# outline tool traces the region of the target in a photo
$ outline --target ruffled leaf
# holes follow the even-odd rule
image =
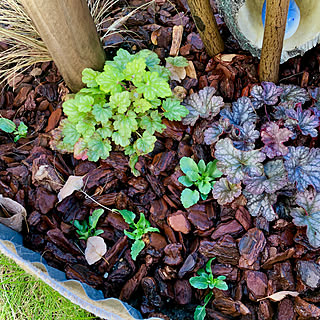
[[[234,134],[232,137],[234,142],[233,143],[236,148],[243,151],[249,151],[254,149],[255,147],[255,140],[259,138],[260,134],[259,135],[259,131],[255,130],[255,125],[254,123],[246,122],[243,126],[239,128],[240,132],[240,134],[235,136]]]
[[[290,182],[295,183],[298,191],[303,191],[310,185],[314,187],[318,193],[320,190],[320,149],[316,148],[309,149],[309,148],[302,146],[298,147],[289,147],[289,151],[287,155],[284,156],[285,161],[284,166],[288,173],[288,177]]]
[[[283,90],[281,95],[280,98],[282,102],[287,102],[300,103],[304,104],[305,102],[310,100],[310,98],[307,91],[304,89],[298,86],[293,85],[289,84],[291,85],[280,85],[281,89]]]
[[[263,216],[266,220],[271,221],[275,220],[277,217],[277,215],[273,207],[277,200],[277,195],[275,194],[261,193],[263,194],[255,195],[245,190],[244,189],[243,193],[247,200],[247,207],[251,215],[257,217]]]
[[[185,57],[179,56],[175,56],[177,57],[169,57],[165,59],[168,63],[176,67],[187,67],[189,65],[188,61]]]
[[[286,113],[289,119],[285,121],[285,126],[295,134],[290,138],[295,139],[297,136],[297,132],[301,132],[304,135],[309,135],[312,137],[316,137],[318,134],[319,119],[316,115],[312,115],[310,110],[302,110],[302,109],[301,105],[297,107],[297,110],[291,109],[287,110]]]
[[[218,123],[214,123],[211,128],[206,129],[204,132],[204,142],[205,144],[210,145],[216,143],[219,139],[219,138],[223,133],[224,131],[222,126]]]
[[[189,110],[189,114],[182,120],[183,124],[193,126],[199,118],[199,117],[204,118],[212,118],[217,115],[220,111],[221,107],[223,107],[224,103],[222,97],[214,96],[216,90],[212,87],[206,87],[197,93],[194,93],[184,101],[187,109]]]
[[[97,81],[96,83],[96,78],[100,73],[89,68],[85,68],[82,72],[82,82],[87,85],[87,87],[91,88],[93,87],[97,87],[98,85]]]
[[[102,159],[106,159],[109,155],[109,153],[112,149],[110,141],[107,139],[103,140],[99,134],[95,133],[90,139],[87,144],[88,145],[88,149],[87,153],[89,162],[90,161],[94,161],[95,162],[99,160],[100,158]]]
[[[213,197],[217,200],[220,205],[224,205],[231,202],[241,194],[241,183],[235,184],[230,183],[226,178],[222,178],[216,182],[213,187],[212,194],[213,192]]]
[[[189,111],[188,110],[185,106],[181,105],[179,100],[174,99],[170,98],[168,98],[163,102],[162,107],[165,110],[164,115],[166,118],[172,121],[173,120],[180,121],[181,119],[182,118],[188,115]]]
[[[165,79],[161,78],[157,72],[148,72],[144,74],[143,81],[139,83],[136,84],[138,93],[142,93],[147,100],[153,100],[159,97],[163,98],[170,97],[172,94],[171,90],[169,85]]]
[[[270,82],[262,82],[261,85],[263,86],[254,86],[252,90],[251,91],[251,95],[253,99],[252,103],[256,110],[257,109],[258,109],[264,105],[264,104],[269,105],[274,105],[278,102],[278,98],[282,92],[283,91],[281,87],[276,86],[274,83]]]
[[[233,146],[232,141],[228,138],[216,142],[215,158],[219,160],[217,166],[223,173],[227,175],[228,181],[232,183],[239,183],[244,177],[246,173],[250,176],[261,176],[263,173],[263,167],[262,163],[266,158],[265,154],[258,150],[246,151],[241,151],[237,149]]]
[[[245,177],[244,181],[243,181],[246,186],[245,190],[251,193],[256,195],[261,194],[264,192],[269,193],[273,193],[281,189],[288,184],[287,173],[285,170],[282,160],[271,161],[267,162],[264,166],[264,171],[265,175],[258,177]]]
[[[320,193],[318,193],[312,188],[311,190],[307,190],[303,192],[297,193],[296,203],[302,208],[293,208],[290,213],[293,218],[293,223],[298,226],[307,226],[307,236],[311,245],[316,248],[320,246]]]
[[[225,107],[220,113],[223,118],[225,118],[229,119],[230,123],[231,124],[238,128],[243,126],[246,122],[254,122],[257,120],[257,116],[255,112],[252,104],[250,99],[247,97],[242,97],[232,104],[232,112],[230,108],[231,107]]]
[[[148,153],[152,151],[154,147],[154,143],[156,142],[156,137],[149,133],[150,132],[145,131],[142,137],[136,140],[134,144],[134,148],[137,154],[139,155],[143,155]]]
[[[269,158],[273,158],[277,156],[283,156],[288,153],[288,149],[283,143],[289,140],[290,137],[294,134],[289,130],[285,128],[280,129],[276,123],[272,122],[268,122],[262,126],[261,131],[261,139],[265,146],[264,146],[262,150]]]

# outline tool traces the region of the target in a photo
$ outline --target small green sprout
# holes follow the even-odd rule
[[[97,236],[103,233],[104,231],[100,229],[99,230],[95,230],[96,227],[99,219],[104,212],[104,210],[102,209],[97,209],[93,211],[91,216],[89,216],[88,223],[87,222],[87,221],[80,222],[77,220],[74,221],[74,225],[78,230],[75,231],[79,234],[79,239],[87,240],[88,238],[93,236]]]
[[[212,261],[216,258],[212,258],[207,262],[205,270],[201,269],[197,271],[198,276],[193,277],[189,279],[190,284],[195,288],[200,289],[206,289],[210,288],[211,289],[216,288],[222,290],[228,290],[228,285],[224,280],[227,278],[224,276],[219,276],[216,278],[213,277],[211,265]],[[202,320],[206,317],[206,312],[205,308],[208,303],[213,296],[213,292],[211,291],[204,297],[204,305],[197,306],[194,315],[194,320]]]
[[[126,210],[118,210],[118,211],[129,225],[132,230],[133,228],[133,231],[131,232],[124,230],[124,232],[126,236],[134,241],[131,248],[131,255],[133,260],[135,261],[140,252],[142,251],[145,246],[145,242],[142,239],[143,236],[149,232],[159,232],[158,228],[151,227],[150,222],[146,220],[146,219],[143,213],[140,213],[140,218],[138,222],[136,224],[134,221],[136,216],[133,212]]]
[[[184,157],[180,159],[180,169],[187,175],[182,176],[178,179],[180,183],[187,187],[196,186],[199,190],[192,190],[188,188],[184,189],[181,194],[181,201],[184,207],[188,208],[195,204],[199,201],[201,195],[202,200],[206,200],[209,193],[212,189],[215,183],[215,179],[222,176],[222,172],[216,168],[217,160],[212,161],[207,164],[201,159],[198,164],[192,159],[188,157]]]
[[[17,142],[20,138],[25,137],[26,137],[28,128],[23,122],[20,122],[20,123],[17,129],[15,122],[12,121],[8,119],[1,117],[0,120],[0,129],[4,131],[4,132],[11,133],[15,135],[14,140],[14,142]]]

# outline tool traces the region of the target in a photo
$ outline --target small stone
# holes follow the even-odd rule
[[[320,266],[315,263],[311,261],[298,261],[296,267],[297,265],[297,270],[303,283],[308,286],[314,289],[320,287]]]
[[[243,230],[243,227],[235,220],[231,220],[230,222],[222,223],[220,224],[212,234],[211,237],[214,241],[215,240],[226,234],[231,234],[229,235],[235,236],[239,235]]]
[[[263,250],[266,244],[266,240],[264,235],[262,231],[257,229],[258,228],[253,228],[248,231],[241,239],[238,246],[239,246],[240,255],[241,255],[239,262],[239,267],[245,269],[252,269],[256,270],[259,269],[259,265],[258,258],[260,254]]]
[[[190,232],[191,228],[189,221],[187,220],[183,211],[177,211],[169,216],[167,220],[169,225],[174,231],[178,232],[182,232],[183,234],[187,234]]]
[[[246,275],[246,279],[247,287],[250,293],[249,298],[254,301],[260,298],[266,297],[267,285],[268,280],[266,274],[263,273],[258,271],[247,271],[245,275]]]

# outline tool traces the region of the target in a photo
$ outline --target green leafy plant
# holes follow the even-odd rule
[[[227,282],[223,281],[227,278],[224,276],[219,276],[216,278],[213,277],[212,270],[211,266],[212,262],[215,258],[211,258],[207,263],[205,269],[201,269],[197,271],[198,276],[193,277],[189,279],[190,284],[195,288],[204,290],[205,289],[211,289],[216,288],[222,290],[228,290]],[[208,303],[213,296],[213,292],[211,291],[204,297],[204,305],[197,306],[194,315],[194,320],[202,320],[205,318],[206,312],[205,308]]]
[[[195,204],[199,201],[200,197],[205,200],[212,189],[215,183],[215,179],[222,176],[222,172],[216,168],[217,160],[212,161],[207,164],[201,159],[198,164],[192,159],[188,157],[184,157],[180,159],[180,167],[183,172],[186,176],[182,176],[178,179],[180,183],[187,187],[196,186],[198,190],[192,190],[189,188],[184,189],[181,194],[181,202],[186,209]]]
[[[20,122],[19,126],[17,127],[15,123],[12,121],[8,119],[1,117],[0,120],[0,129],[4,131],[5,132],[14,134],[14,142],[17,142],[20,138],[25,137],[26,137],[28,128],[23,122]]]
[[[91,216],[89,216],[88,222],[86,221],[80,222],[77,220],[74,221],[74,225],[78,230],[75,231],[79,234],[79,239],[87,240],[88,238],[93,236],[97,236],[103,233],[104,231],[100,229],[99,230],[95,230],[99,219],[104,212],[104,210],[102,209],[97,209],[93,211]]]
[[[170,73],[168,69],[159,65],[160,61],[157,55],[149,50],[143,50],[134,55],[120,48],[112,61],[106,61],[103,73],[88,68],[83,70],[83,81],[88,87],[81,90],[70,99],[63,103],[63,110],[67,117],[60,123],[60,130],[61,136],[53,138],[59,141],[50,144],[59,151],[73,152],[76,159],[95,161],[107,158],[112,148],[112,142],[124,149],[125,154],[131,156],[130,165],[134,172],[134,166],[138,159],[138,156],[146,154],[153,150],[156,139],[154,133],[163,131],[166,125],[162,124],[162,116],[172,120],[180,120],[190,112],[174,98],[168,82]],[[159,112],[160,107],[164,112]]]
[[[160,232],[158,228],[151,227],[150,222],[146,220],[146,219],[143,213],[140,213],[140,219],[136,224],[134,221],[136,216],[133,212],[126,210],[117,210],[128,224],[133,231],[131,232],[124,230],[126,236],[134,241],[131,248],[131,255],[134,262],[141,251],[142,251],[145,246],[145,242],[142,240],[143,236],[149,232]]]

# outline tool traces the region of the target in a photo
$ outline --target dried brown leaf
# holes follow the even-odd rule
[[[264,299],[269,299],[275,302],[278,302],[282,300],[288,295],[295,297],[297,297],[299,294],[299,292],[293,291],[281,291],[276,293],[275,293],[266,297],[259,299],[256,301],[266,300]]]
[[[58,199],[60,203],[64,198],[65,198],[70,195],[75,191],[76,191],[80,190],[83,186],[83,176],[75,176],[71,175],[73,176],[69,176],[65,184],[58,194]]]
[[[87,246],[85,250],[85,257],[89,265],[91,265],[100,260],[106,252],[107,251],[107,247],[105,243],[103,238],[98,236],[94,236],[87,239]]]
[[[22,223],[24,219],[25,219],[27,214],[25,208],[17,202],[9,198],[1,196],[0,194],[0,205],[2,210],[0,211],[0,223],[4,224],[5,226],[9,227],[14,230],[20,232],[22,231]],[[4,212],[4,214],[1,213],[1,211]]]

